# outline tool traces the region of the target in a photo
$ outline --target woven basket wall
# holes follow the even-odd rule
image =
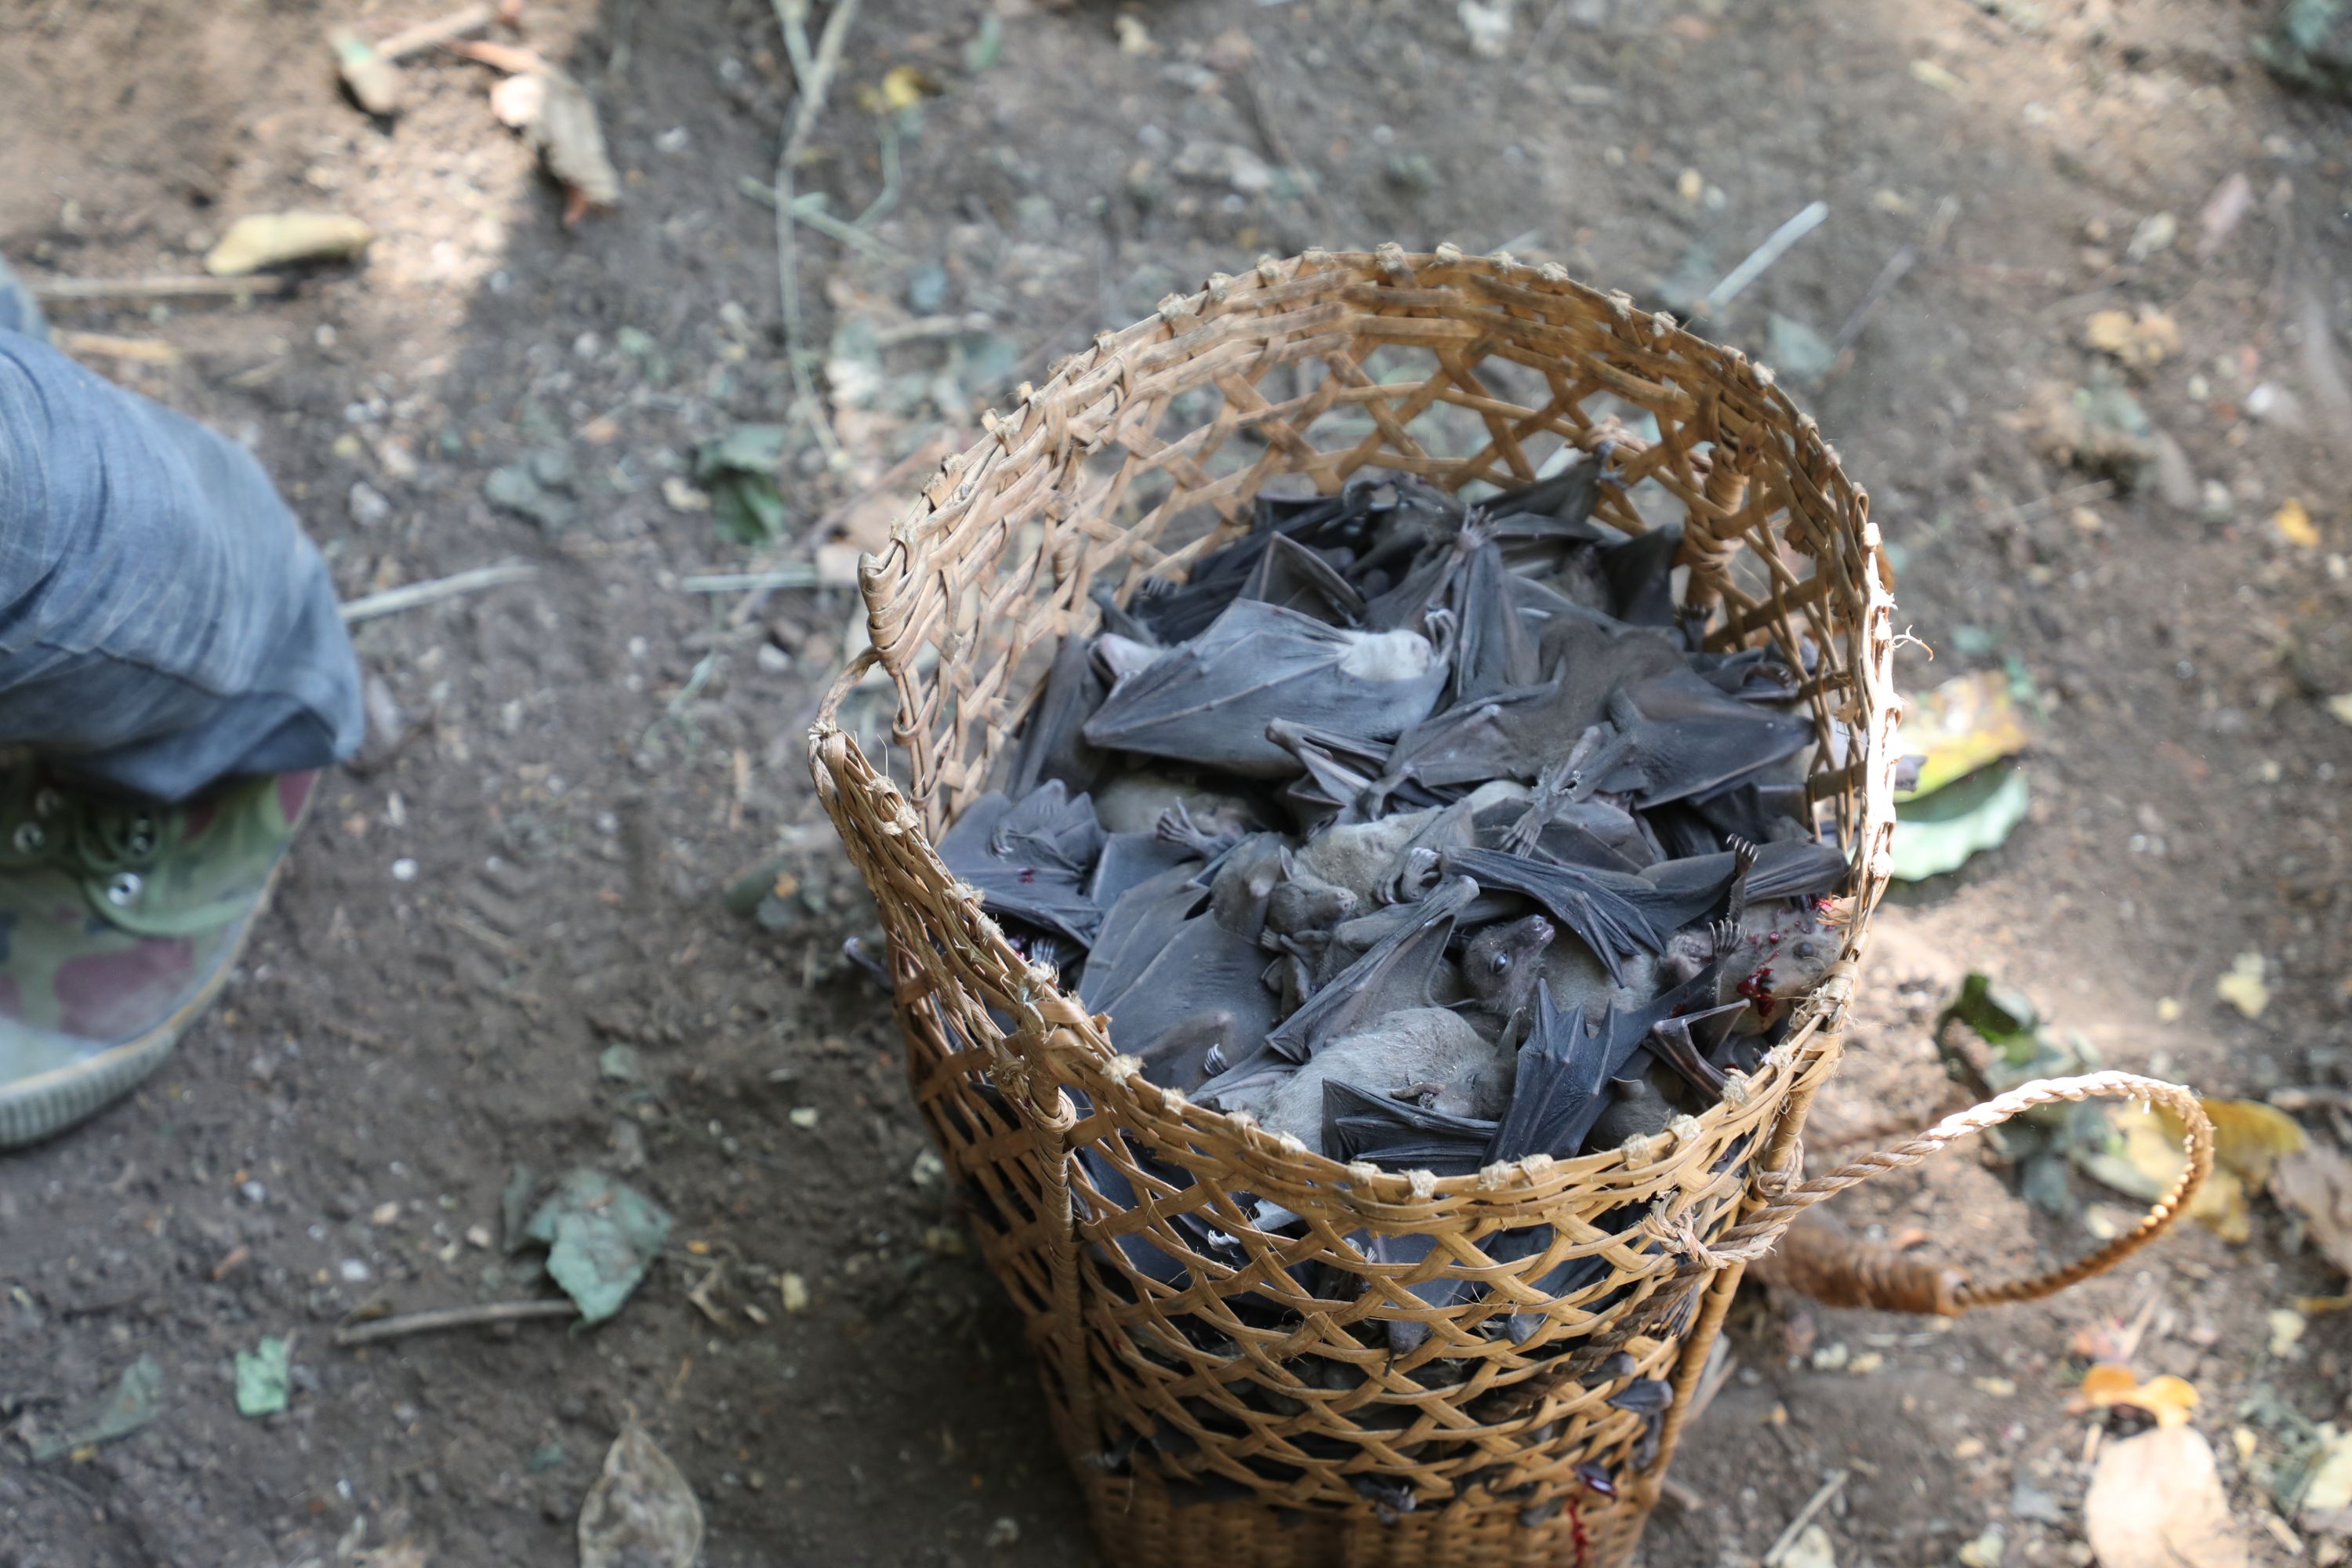
[[[882,910],[915,1097],[952,1171],[973,1198],[985,1256],[1024,1312],[1055,1417],[1109,1563],[1283,1568],[1295,1564],[1618,1564],[1632,1553],[1737,1278],[1704,1247],[1759,1205],[1756,1174],[1786,1161],[1811,1095],[1830,1071],[1893,826],[1890,582],[1863,493],[1763,368],[1546,267],[1389,247],[1374,254],[1309,253],[1212,283],[1059,365],[975,448],[950,461],[861,572],[873,647],[843,675],[810,738],[816,786]],[[1563,444],[1589,449],[1608,438],[1627,480],[1600,514],[1622,529],[1683,522],[1688,602],[1710,609],[1714,647],[1772,640],[1813,671],[1803,693],[1820,737],[1810,788],[1857,863],[1843,959],[1760,1070],[1707,1113],[1627,1148],[1443,1179],[1336,1164],[1148,1084],[1049,971],[1030,968],[933,853],[944,824],[984,789],[1063,633],[1092,627],[1091,586],[1183,569],[1245,524],[1260,489],[1332,491],[1363,467],[1411,472],[1468,496],[1530,480]],[[841,702],[877,680],[897,699],[895,783],[837,722]],[[1633,1375],[1670,1379],[1676,1396],[1661,1429],[1607,1402]],[[1235,1239],[1246,1264],[1200,1256],[1169,1216],[1190,1210]],[[1529,1288],[1566,1258],[1604,1258],[1604,1279],[1558,1299]],[[1421,1263],[1376,1263],[1349,1237],[1412,1233],[1436,1240]],[[1485,1283],[1478,1300],[1438,1310],[1408,1288],[1449,1273]],[[1305,1241],[1252,1229],[1250,1197],[1276,1202],[1308,1222]],[[1144,1238],[1189,1271],[1174,1287],[1135,1267],[1120,1238]],[[1496,1237],[1539,1223],[1553,1228],[1546,1251],[1497,1262]],[[1477,1325],[1510,1311],[1543,1316],[1524,1344]],[[1426,1323],[1419,1348],[1391,1354],[1380,1320]],[[1086,1144],[1129,1191],[1101,1191],[1073,1154]]]

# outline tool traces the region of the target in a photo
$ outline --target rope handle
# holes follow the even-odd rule
[[[1696,1249],[1686,1249],[1685,1269],[1691,1272],[1761,1257],[1804,1210],[1882,1172],[1916,1165],[1948,1144],[2041,1106],[2100,1098],[2139,1099],[2168,1107],[2184,1124],[2187,1163],[2177,1181],[2132,1229],[2070,1264],[2028,1278],[1989,1285],[1959,1280],[1948,1293],[1951,1310],[2041,1300],[2111,1268],[2157,1237],[2176,1221],[2213,1167],[2215,1132],[2195,1093],[2181,1086],[2118,1070],[2031,1082],[1948,1118],[1928,1130],[1817,1178],[1799,1182],[1777,1172],[1760,1172],[1755,1179],[1765,1204],[1743,1222]]]

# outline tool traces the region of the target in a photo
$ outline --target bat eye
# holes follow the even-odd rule
[[[1507,972],[1511,964],[1511,955],[1507,952],[1498,951],[1492,955],[1488,961],[1490,972],[1498,975]]]

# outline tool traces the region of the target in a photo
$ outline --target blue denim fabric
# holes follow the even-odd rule
[[[350,755],[364,733],[359,673],[324,563],[252,457],[185,417],[110,384],[15,326],[39,328],[39,315],[0,268],[0,744],[28,747],[67,774],[121,793],[177,802],[227,776],[316,768]]]

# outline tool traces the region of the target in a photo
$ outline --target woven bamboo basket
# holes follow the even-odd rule
[[[881,907],[915,1098],[954,1175],[971,1195],[983,1253],[1024,1314],[1060,1440],[1084,1489],[1107,1563],[1179,1568],[1623,1563],[1656,1496],[1741,1269],[1809,1203],[2035,1103],[2106,1092],[2165,1100],[2193,1129],[2181,1188],[2103,1252],[2041,1279],[1982,1289],[1932,1266],[1862,1267],[1858,1298],[1942,1310],[2044,1293],[2115,1260],[2168,1224],[2210,1162],[2210,1138],[2187,1092],[2116,1074],[2028,1087],[1853,1166],[1806,1183],[1798,1137],[1808,1104],[1832,1069],[1893,832],[1892,583],[1863,491],[1763,367],[1548,267],[1389,247],[1370,254],[1308,253],[1211,283],[1061,363],[972,449],[950,460],[860,573],[872,643],[835,684],[810,736],[817,790]],[[1842,957],[1760,1068],[1706,1114],[1621,1149],[1448,1178],[1338,1164],[1148,1083],[1050,971],[1029,964],[932,850],[954,815],[983,791],[1062,635],[1094,625],[1093,584],[1173,575],[1243,528],[1262,488],[1331,492],[1365,467],[1412,473],[1452,490],[1528,483],[1555,453],[1607,440],[1626,479],[1600,514],[1628,531],[1680,521],[1688,605],[1709,613],[1711,647],[1772,641],[1811,675],[1803,691],[1819,736],[1809,793],[1854,860]],[[868,759],[839,720],[844,700],[878,681],[895,703],[898,781]],[[1610,1405],[1633,1376],[1667,1379],[1675,1398],[1662,1418]],[[1531,1285],[1569,1258],[1604,1259],[1599,1281],[1554,1298]],[[1188,1212],[1233,1239],[1244,1261],[1202,1256],[1171,1217]],[[1410,1288],[1444,1275],[1483,1283],[1465,1304],[1433,1309]],[[1253,1228],[1253,1196],[1303,1217],[1305,1240]],[[1369,1237],[1431,1237],[1418,1262],[1378,1261]],[[1427,1327],[1417,1349],[1394,1354],[1378,1327],[1402,1318]],[[1539,1314],[1532,1338],[1479,1332],[1496,1313]],[[1183,1266],[1175,1285],[1136,1265],[1137,1242]],[[1496,1244],[1536,1225],[1551,1228],[1536,1250]]]

